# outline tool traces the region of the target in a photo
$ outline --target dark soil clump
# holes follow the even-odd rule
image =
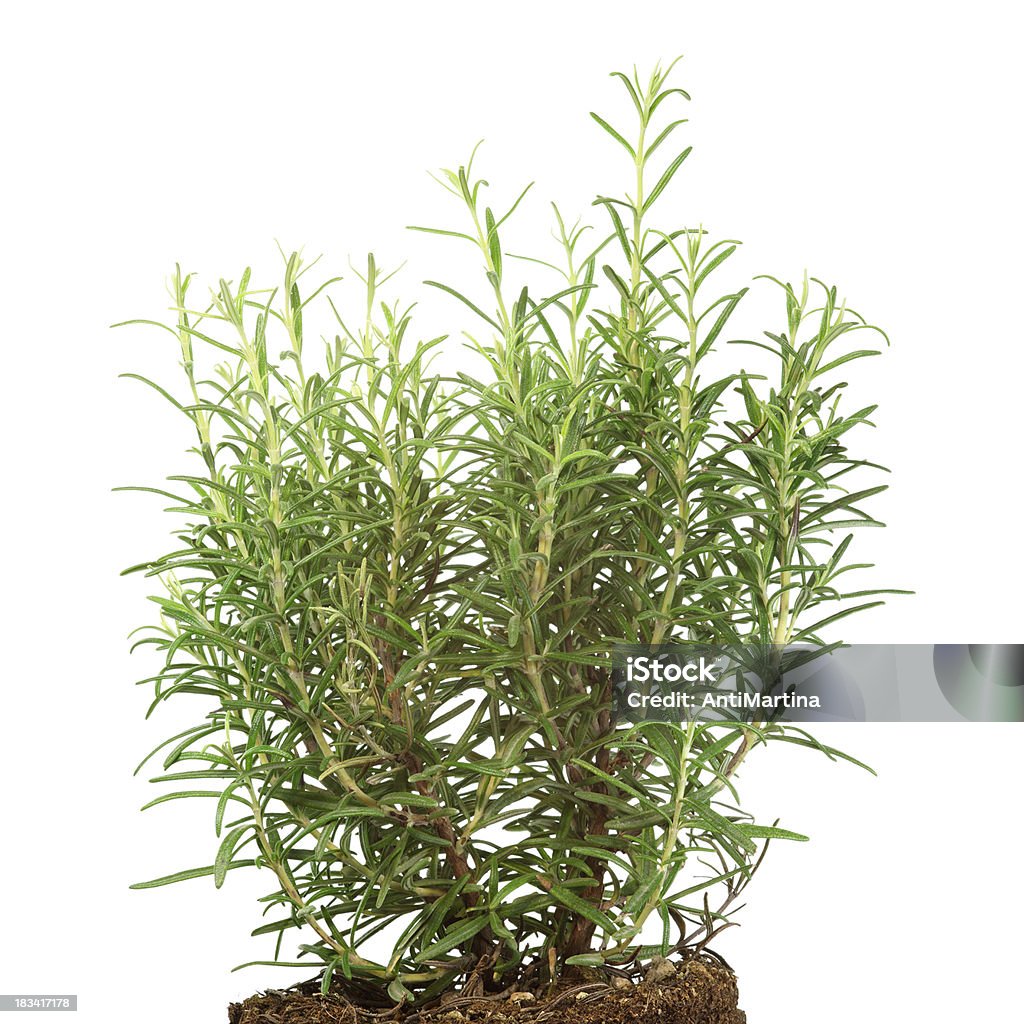
[[[735,974],[711,956],[698,956],[675,962],[656,961],[638,982],[625,977],[564,986],[549,995],[509,991],[493,995],[450,993],[430,1006],[409,1005],[387,1009],[372,1009],[355,1004],[339,991],[322,997],[315,981],[284,991],[269,991],[229,1006],[229,1024],[648,1024],[746,1024],[746,1014],[737,1008],[738,995]]]

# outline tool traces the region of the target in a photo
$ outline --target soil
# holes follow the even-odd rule
[[[673,962],[656,958],[636,980],[626,975],[564,986],[549,994],[510,990],[492,995],[449,993],[428,1007],[414,1004],[386,1009],[356,1005],[340,991],[321,996],[317,980],[282,991],[272,990],[229,1006],[229,1024],[649,1024],[746,1024],[746,1014],[737,1007],[738,994],[735,976],[719,959],[706,953]]]

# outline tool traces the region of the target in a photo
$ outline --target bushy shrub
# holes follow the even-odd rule
[[[181,520],[175,549],[134,568],[162,581],[161,623],[141,640],[163,652],[154,704],[192,694],[202,709],[194,726],[164,743],[163,780],[184,786],[157,799],[211,797],[219,843],[211,865],[155,880],[146,886],[255,866],[276,879],[258,934],[291,935],[332,976],[406,1000],[474,979],[491,986],[700,947],[722,928],[771,837],[802,838],[752,821],[739,808],[733,777],[751,748],[772,739],[829,751],[804,732],[778,724],[622,723],[613,716],[608,655],[613,642],[819,643],[824,627],[876,599],[842,592],[851,528],[876,523],[858,507],[882,487],[843,488],[865,463],[847,452],[848,432],[867,423],[871,408],[844,412],[839,367],[874,352],[840,345],[867,325],[819,281],[763,283],[780,295],[780,327],[759,339],[778,365],[778,379],[709,370],[745,292],[712,289],[735,246],[695,226],[660,230],[651,216],[691,150],[667,151],[681,123],[666,112],[685,96],[659,68],[649,77],[618,75],[637,111],[632,140],[593,115],[630,160],[631,196],[596,200],[611,227],[601,241],[554,213],[564,286],[541,296],[512,283],[520,267],[501,244],[506,218],[488,207],[471,162],[439,179],[465,209],[462,227],[437,232],[476,248],[485,270],[471,296],[447,285],[452,313],[476,318],[471,344],[481,371],[439,375],[430,361],[445,340],[415,341],[409,310],[381,298],[387,275],[367,260],[365,309],[339,314],[330,298],[333,280],[313,287],[298,255],[288,257],[279,289],[257,292],[246,273],[195,304],[192,278],[175,274],[171,332],[180,348],[186,388],[176,397],[157,387],[195,427],[195,461],[168,493]],[[303,326],[315,304],[336,316],[336,336],[312,345]],[[374,955],[374,936],[386,929],[390,954]]]

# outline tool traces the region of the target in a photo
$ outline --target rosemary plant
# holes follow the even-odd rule
[[[160,624],[139,639],[162,652],[153,706],[189,693],[201,707],[194,726],[164,742],[161,781],[178,786],[154,800],[210,798],[219,842],[211,864],[141,884],[145,887],[255,866],[274,880],[257,933],[288,937],[332,979],[398,1001],[428,998],[450,987],[554,981],[566,969],[599,969],[702,946],[723,928],[771,839],[804,837],[753,822],[739,809],[734,777],[750,749],[771,740],[845,756],[781,724],[618,723],[611,710],[610,649],[615,642],[822,643],[825,627],[880,600],[877,591],[843,591],[853,527],[878,524],[859,506],[883,486],[846,487],[867,463],[847,451],[848,432],[867,424],[872,408],[845,412],[839,367],[877,351],[839,344],[869,326],[820,281],[759,283],[780,292],[780,326],[757,341],[778,364],[777,380],[711,367],[746,291],[715,287],[738,243],[652,219],[691,149],[671,149],[683,120],[666,112],[688,95],[667,83],[670,68],[618,76],[636,111],[631,131],[591,115],[629,159],[630,195],[595,200],[609,227],[600,242],[555,210],[556,261],[534,259],[564,279],[558,290],[538,294],[515,279],[528,266],[505,250],[501,230],[520,202],[501,215],[489,208],[472,162],[439,178],[463,210],[456,229],[418,228],[475,248],[483,267],[479,282],[462,289],[433,282],[469,310],[481,374],[439,375],[430,360],[446,339],[415,340],[408,309],[381,298],[386,276],[370,255],[362,278],[366,306],[343,316],[329,296],[334,280],[311,286],[299,256],[289,256],[276,291],[221,280],[208,302],[194,302],[192,278],[174,273],[172,322],[159,324],[179,345],[185,385],[180,398],[152,383],[190,422],[196,438],[192,468],[164,491],[181,519],[173,550],[133,568],[161,580]],[[332,312],[337,328],[310,360],[304,325],[312,304]]]

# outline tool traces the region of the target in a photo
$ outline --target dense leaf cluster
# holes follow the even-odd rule
[[[718,294],[711,287],[737,243],[711,240],[699,227],[658,231],[650,214],[690,152],[684,148],[655,170],[682,120],[664,120],[663,104],[686,97],[657,69],[648,80],[619,74],[637,115],[633,142],[596,114],[596,122],[627,152],[635,185],[626,198],[598,198],[611,230],[594,248],[555,211],[564,286],[541,297],[513,286],[501,233],[507,219],[488,208],[471,163],[439,179],[465,209],[464,229],[427,229],[474,246],[484,266],[479,299],[441,283],[478,321],[470,340],[484,372],[437,375],[429,365],[442,339],[414,343],[408,309],[379,300],[385,277],[370,256],[363,276],[367,300],[355,323],[333,309],[329,282],[310,289],[299,257],[287,259],[282,287],[270,294],[222,280],[205,309],[192,304],[190,278],[174,277],[175,322],[162,325],[179,343],[187,390],[181,398],[157,387],[194,425],[198,463],[166,492],[183,518],[174,550],[134,568],[162,580],[161,623],[141,639],[162,651],[155,703],[195,694],[203,711],[194,727],[162,744],[164,780],[178,785],[157,800],[210,797],[220,844],[211,865],[146,883],[152,885],[256,865],[276,879],[258,934],[295,932],[325,971],[386,989],[395,1001],[435,993],[474,973],[499,986],[529,971],[553,977],[567,966],[597,967],[704,943],[725,924],[771,837],[801,838],[751,822],[738,808],[732,777],[752,746],[771,739],[821,748],[809,735],[768,722],[740,726],[617,722],[612,713],[608,650],[614,642],[818,642],[826,625],[876,600],[842,590],[851,528],[877,524],[858,506],[882,488],[844,486],[864,462],[847,452],[848,432],[866,423],[872,409],[844,412],[839,367],[874,352],[839,344],[867,325],[819,282],[779,283],[781,326],[758,341],[779,365],[776,381],[741,372],[709,376],[707,362],[747,289]],[[338,330],[311,362],[303,325],[312,303],[332,305]]]

